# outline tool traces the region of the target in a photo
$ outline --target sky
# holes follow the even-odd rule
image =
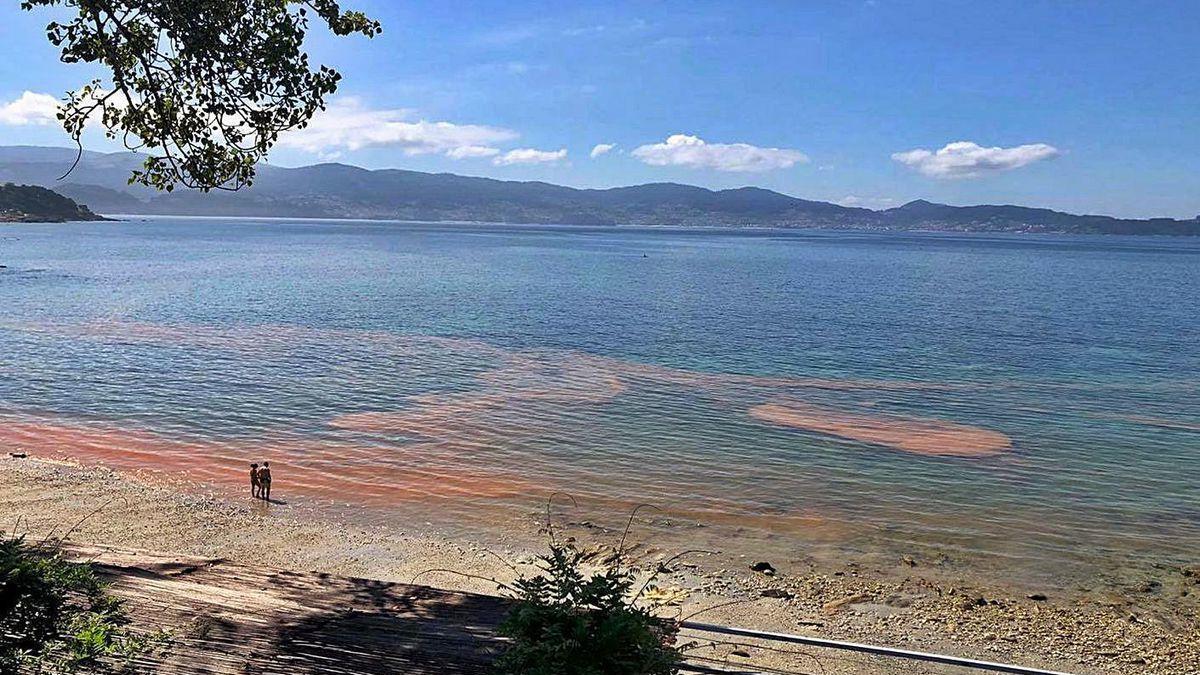
[[[1200,2],[1037,1],[927,2],[888,0],[756,2],[478,2],[346,0],[382,22],[385,31],[375,39],[335,37],[314,26],[309,45],[314,62],[335,66],[345,77],[329,108],[309,129],[285,136],[269,158],[274,165],[293,166],[327,161],[593,187],[672,181],[719,188],[756,185],[803,198],[884,209],[918,198],[954,204],[1009,203],[1129,217],[1196,217],[1200,208]],[[43,32],[51,11],[24,12],[11,0],[0,9],[0,144],[70,145],[52,119],[53,102],[100,73],[89,66],[61,64]],[[88,150],[116,150],[97,130],[85,137]]]

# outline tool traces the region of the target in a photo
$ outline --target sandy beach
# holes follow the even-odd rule
[[[1164,566],[1154,575],[1134,582],[1097,580],[1096,586],[1044,595],[992,584],[954,582],[917,559],[906,558],[887,568],[848,561],[828,569],[790,568],[786,561],[770,561],[778,570],[773,576],[750,571],[753,560],[730,554],[685,556],[660,577],[659,586],[681,602],[662,611],[684,615],[734,601],[695,617],[706,622],[880,644],[1051,668],[1071,673],[1194,673],[1200,670],[1200,569]],[[495,584],[430,569],[446,569],[508,581],[515,575],[495,554],[525,570],[536,552],[538,522],[531,519],[528,533],[494,532],[483,542],[448,536],[428,525],[363,527],[290,507],[204,492],[200,487],[59,460],[4,457],[0,462],[0,509],[5,515],[4,530],[19,527],[33,536],[61,533],[92,513],[71,535],[73,542],[222,558],[235,562],[390,581],[413,582],[455,590],[496,593]],[[571,537],[599,563],[612,554],[620,526],[565,519],[556,526],[560,537]],[[805,657],[782,655],[761,649],[716,645],[694,652],[748,666],[802,667]],[[848,661],[843,654],[817,654],[826,672],[901,672],[912,664]],[[633,563],[643,571],[677,553],[637,540],[631,547]]]

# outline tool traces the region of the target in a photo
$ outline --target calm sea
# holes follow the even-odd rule
[[[372,523],[415,519],[451,528],[525,527],[552,491],[569,492],[578,502],[567,517],[601,522],[646,501],[646,527],[747,549],[886,560],[905,553],[950,565],[1083,572],[1159,562],[1196,562],[1200,532],[1200,241],[1186,239],[768,231],[607,229],[358,222],[162,218],[114,223],[4,225],[0,232],[0,424],[0,446],[150,471],[226,491],[242,489],[247,461],[271,459],[283,508],[322,508]]]

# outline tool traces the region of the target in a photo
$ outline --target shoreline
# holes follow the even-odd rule
[[[1156,673],[1178,675],[1200,671],[1200,569],[1164,567],[1135,590],[1104,586],[1026,595],[1001,583],[953,583],[919,561],[905,558],[895,571],[849,560],[833,568],[789,568],[788,561],[771,561],[780,573],[770,576],[750,571],[748,557],[725,554],[683,558],[658,579],[658,586],[683,598],[678,610],[683,616],[721,603],[739,602],[707,613],[696,620],[777,632],[798,633],[1042,667],[1074,673]],[[437,567],[507,581],[514,575],[495,555],[526,569],[538,551],[538,523],[531,519],[529,534],[488,530],[486,542],[440,532],[429,522],[368,526],[342,522],[318,511],[236,499],[183,482],[168,482],[159,475],[115,471],[68,461],[0,456],[0,511],[9,516],[0,529],[11,530],[19,516],[21,529],[40,538],[56,528],[59,534],[102,505],[107,505],[76,528],[70,539],[83,543],[213,557],[278,568],[429,585],[445,589],[496,594],[494,584],[445,573],[420,574]],[[556,528],[560,537],[569,538],[599,561],[612,554],[613,529],[587,522],[565,521]],[[636,542],[630,549],[632,565],[646,571],[678,552]],[[729,654],[730,663],[787,665],[786,658],[755,649],[749,660]]]
[[[515,222],[480,220],[441,220],[336,216],[274,216],[227,214],[114,213],[107,213],[94,220],[78,220],[65,222],[145,222],[149,219],[225,220],[234,219],[263,222],[339,222],[410,225],[530,228],[558,228],[570,231],[642,230],[655,232],[768,233],[813,232],[832,234],[840,233],[890,235],[906,234],[993,237],[1044,237],[1120,238],[1186,240],[1200,236],[1196,234],[1158,232],[1154,233],[1076,232],[1056,230],[1030,229],[989,230],[985,229],[924,228],[790,225],[773,224],[674,225],[668,224],[622,223],[601,224],[597,223]],[[11,221],[15,223],[40,224],[55,221]]]

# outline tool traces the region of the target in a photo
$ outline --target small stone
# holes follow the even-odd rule
[[[750,653],[743,649],[736,649],[730,653],[732,654],[730,655],[744,658],[748,658],[751,656]]]
[[[1034,593],[1026,596],[1029,599],[1035,601],[1045,601],[1048,599],[1046,595],[1041,593]]]
[[[970,610],[979,607],[987,606],[988,601],[980,595],[976,597],[967,597],[959,601],[959,607],[963,610]]]
[[[794,597],[793,594],[783,589],[775,588],[769,588],[761,591],[760,594],[763,597],[782,599],[790,599]]]
[[[776,575],[776,570],[769,562],[763,561],[758,561],[751,564],[749,568],[753,571],[761,573],[770,576]]]

